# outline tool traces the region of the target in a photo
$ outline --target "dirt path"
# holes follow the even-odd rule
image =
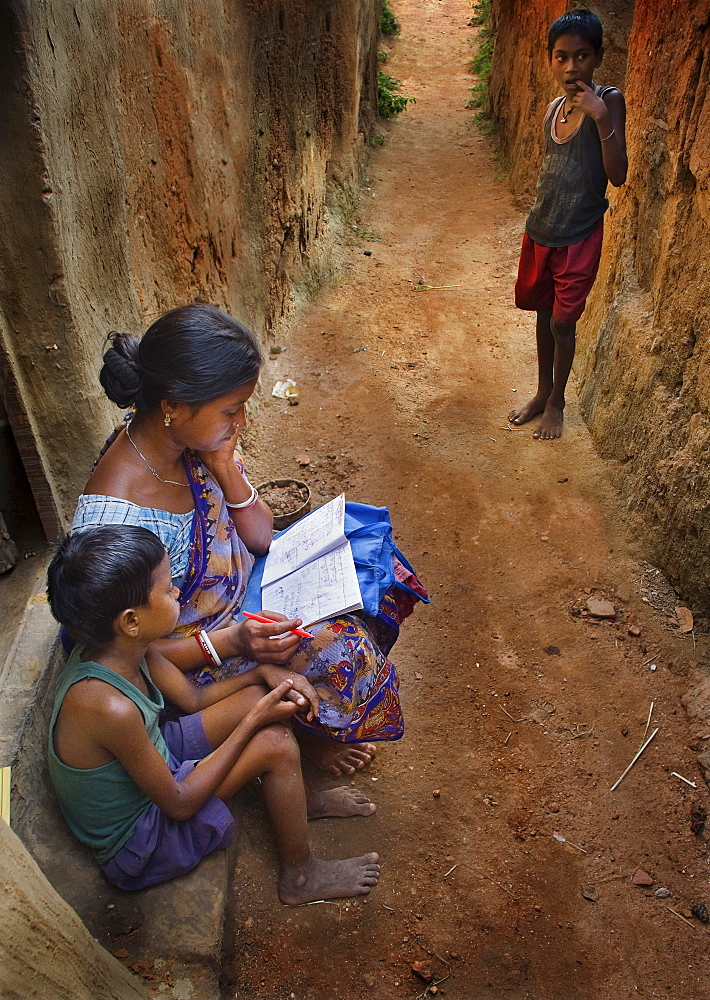
[[[390,506],[398,541],[432,592],[432,606],[417,611],[396,647],[408,728],[404,741],[383,748],[375,766],[358,779],[380,807],[368,820],[314,824],[313,842],[327,857],[378,849],[384,859],[382,883],[368,900],[288,909],[276,903],[274,854],[260,805],[248,805],[241,847],[233,929],[236,957],[227,996],[343,1000],[415,998],[427,988],[409,970],[414,961],[430,961],[443,995],[464,1000],[617,1000],[629,997],[709,998],[706,927],[691,917],[692,927],[667,908],[690,917],[690,905],[708,899],[706,840],[691,832],[691,808],[710,804],[696,761],[704,733],[688,724],[679,698],[694,682],[702,649],[673,628],[673,596],[629,547],[611,489],[572,399],[562,442],[546,445],[506,426],[505,414],[533,385],[532,321],[510,306],[522,222],[485,140],[480,138],[467,110],[471,7],[467,0],[403,0],[396,6],[403,26],[387,68],[418,101],[392,126],[386,143],[375,155],[353,238],[341,247],[342,281],[307,312],[287,351],[268,364],[263,381],[267,393],[278,378],[295,377],[302,395],[298,408],[265,398],[259,429],[250,431],[249,460],[257,479],[303,474],[318,500],[345,490],[348,498]],[[616,792],[609,790],[641,743],[652,699],[658,736]],[[591,595],[611,598],[618,611],[615,623],[591,621],[579,612]],[[650,889],[630,883],[638,867],[655,878]],[[698,781],[697,792],[670,775],[672,770]],[[585,854],[552,838],[555,830],[585,850]],[[642,628],[639,638],[628,635],[629,617]],[[416,291],[417,283],[458,288]],[[657,886],[671,889],[666,901],[653,896]],[[306,453],[311,465],[300,469],[295,457]]]

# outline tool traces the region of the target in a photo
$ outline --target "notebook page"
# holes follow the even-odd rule
[[[363,607],[353,558],[349,540],[345,542],[287,576],[262,587],[262,607],[271,611],[277,611],[291,618],[301,618],[306,626],[335,615]]]
[[[344,519],[345,513],[345,495],[341,494],[328,503],[311,512],[295,524],[284,533],[273,540],[265,564],[262,580],[262,587],[279,579],[341,544],[345,541]]]

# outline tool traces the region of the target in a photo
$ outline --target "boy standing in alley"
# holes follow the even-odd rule
[[[600,19],[588,10],[571,10],[555,21],[548,32],[548,56],[553,77],[564,93],[549,105],[544,119],[545,153],[537,186],[537,198],[527,220],[515,290],[516,307],[537,313],[536,332],[538,364],[538,387],[534,398],[508,414],[511,424],[521,425],[542,413],[542,420],[532,437],[549,441],[561,436],[566,386],[574,358],[576,323],[582,314],[597,273],[601,252],[607,183],[618,187],[626,180],[625,101],[619,89],[594,85],[592,77],[603,60],[603,29]]]

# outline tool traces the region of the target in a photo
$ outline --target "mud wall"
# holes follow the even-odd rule
[[[629,43],[629,69],[627,86],[630,171],[627,183],[617,197],[599,277],[581,328],[580,376],[582,409],[601,452],[618,462],[617,482],[630,507],[641,514],[650,530],[651,552],[683,594],[702,610],[710,605],[710,262],[710,92],[710,3],[685,0],[670,7],[639,0]]]
[[[651,558],[664,568],[682,595],[702,611],[710,602],[710,257],[710,99],[708,93],[710,34],[710,1],[680,0],[668,5],[637,0],[635,7],[614,3],[614,15],[597,5],[596,9],[609,28],[616,67],[610,75],[599,75],[599,81],[622,85],[624,36],[628,26],[628,61],[624,88],[628,107],[629,177],[624,187],[611,193],[600,274],[578,331],[577,371],[583,412],[600,452],[613,461],[612,472],[624,503],[643,518]],[[546,70],[545,57],[534,59],[530,35],[540,35],[566,4],[495,0],[497,37],[491,93],[492,106],[499,120],[501,145],[511,164],[511,181],[523,204],[530,205],[540,155],[539,120],[550,91],[541,96]],[[524,15],[533,30],[521,39],[512,22]]]
[[[71,907],[57,894],[6,822],[0,823],[0,847],[3,859],[3,878],[0,890],[0,994],[7,999],[44,1000],[48,997],[71,997],[75,1000],[147,1000],[148,994],[141,979],[132,975],[93,938]]]
[[[0,99],[5,110],[0,127],[0,165],[5,180],[0,193],[0,321],[6,396],[27,465],[34,449],[33,486],[62,517],[70,513],[96,453],[117,415],[101,394],[96,376],[105,334],[116,327],[139,333],[164,309],[196,299],[215,302],[248,323],[267,340],[286,331],[301,284],[317,282],[328,263],[328,208],[348,200],[357,181],[366,133],[377,106],[375,91],[378,8],[377,0],[243,0],[127,0],[119,4],[75,4],[45,0],[11,0],[0,9]]]

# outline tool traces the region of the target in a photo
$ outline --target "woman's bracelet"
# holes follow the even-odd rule
[[[609,135],[603,138],[600,137],[600,142],[604,142],[611,138],[615,133],[615,129],[611,129],[613,130],[609,133]]]
[[[244,510],[253,506],[259,498],[259,495],[256,489],[249,483],[251,490],[250,496],[246,501],[239,503],[231,503],[225,500],[226,507],[231,510]]]
[[[193,634],[201,651],[206,663],[210,664],[217,667],[221,667],[222,662],[206,632],[202,630]]]

